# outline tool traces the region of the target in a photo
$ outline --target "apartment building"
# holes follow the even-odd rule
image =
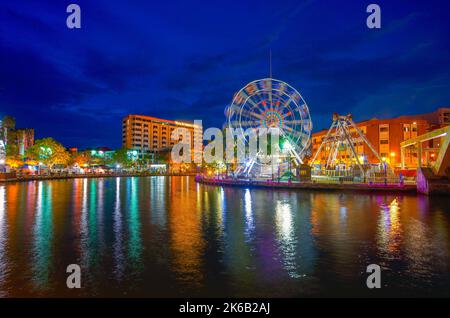
[[[424,133],[429,129],[430,123],[419,116],[405,116],[391,119],[372,119],[356,123],[356,125],[362,132],[381,157],[393,166],[400,166],[401,162],[400,153],[400,143],[405,140],[415,137]],[[359,157],[364,161],[370,163],[378,163],[379,161],[363,140],[355,138],[354,148]],[[315,154],[326,135],[328,130],[323,130],[312,134],[312,153]],[[413,152],[405,154],[405,163],[411,165],[417,164],[417,155]],[[328,149],[324,149],[317,160],[322,163],[325,163],[328,157]],[[339,158],[352,158],[347,154],[339,154]],[[349,132],[356,137],[356,133],[354,129]],[[344,149],[339,150],[344,152]]]
[[[174,130],[178,128],[183,128],[187,129],[190,135],[191,145],[191,149],[194,149],[194,143],[198,142],[202,143],[202,127],[194,125],[195,124],[191,122],[167,120],[149,116],[141,115],[127,115],[122,122],[122,144],[124,148],[136,150],[141,158],[154,153],[169,150],[176,144],[177,140],[171,140],[171,135]]]

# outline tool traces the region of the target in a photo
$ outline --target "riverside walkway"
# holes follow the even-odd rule
[[[34,175],[18,176],[6,178],[0,178],[0,183],[13,182],[29,181],[50,180],[76,179],[77,178],[97,178],[120,177],[140,177],[163,176],[195,176],[195,173],[184,173],[180,174],[176,173],[170,174],[171,173],[161,174],[157,174],[142,172],[130,172],[128,173],[105,173],[97,174],[93,173],[87,174],[61,174],[39,175]]]
[[[368,192],[377,191],[397,192],[406,193],[416,193],[417,191],[416,185],[408,184],[378,184],[356,183],[327,183],[310,181],[306,182],[294,182],[263,180],[230,179],[232,178],[225,179],[211,178],[198,175],[196,179],[197,182],[208,185],[223,186],[249,187],[256,188],[268,188],[291,189],[331,190],[336,191],[364,191]]]

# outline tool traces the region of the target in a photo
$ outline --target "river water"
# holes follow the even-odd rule
[[[450,296],[450,198],[394,194],[253,189],[217,187],[196,184],[193,177],[131,177],[121,178],[79,179],[29,182],[0,185],[0,297],[134,296],[143,297],[229,297],[265,296],[276,297],[332,296]],[[81,269],[81,289],[68,289],[66,284],[68,264],[78,264]],[[370,263],[381,266],[381,289],[368,289],[366,268]]]

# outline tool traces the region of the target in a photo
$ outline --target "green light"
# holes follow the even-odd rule
[[[292,146],[289,141],[285,139],[285,140],[282,141],[280,146],[281,148],[281,150],[292,150]]]

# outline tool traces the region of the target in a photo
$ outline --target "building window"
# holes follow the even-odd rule
[[[380,140],[380,144],[389,144],[389,141],[387,140]]]

